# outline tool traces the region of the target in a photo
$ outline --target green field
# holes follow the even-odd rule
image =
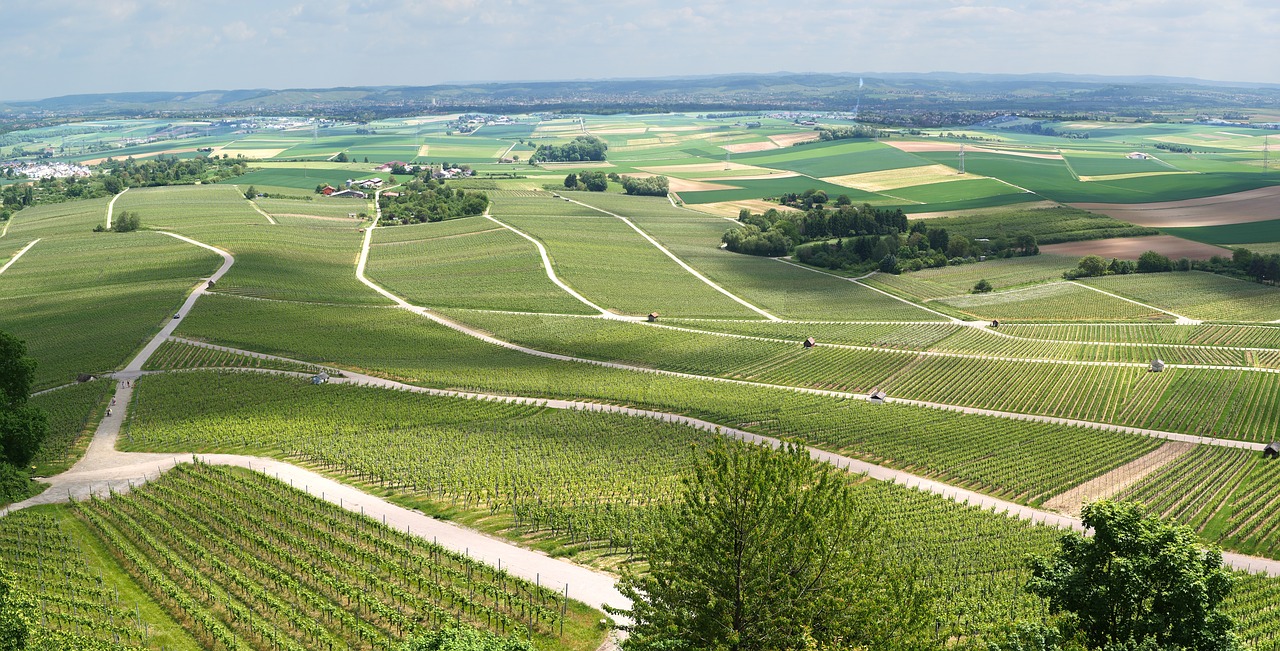
[[[1162,229],[1169,233],[1184,238],[1211,244],[1228,245],[1243,245],[1253,251],[1252,243],[1280,243],[1280,220],[1264,221],[1225,225]]]

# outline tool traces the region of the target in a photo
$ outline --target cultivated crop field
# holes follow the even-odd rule
[[[1090,122],[1088,140],[987,129],[815,142],[815,131],[781,118],[664,116],[513,117],[460,134],[455,116],[421,116],[200,136],[189,141],[252,157],[250,174],[216,184],[131,189],[115,198],[114,215],[137,212],[140,232],[101,232],[110,198],[27,207],[1,226],[0,329],[24,339],[37,368],[34,403],[48,410],[52,433],[31,463],[53,486],[38,506],[0,516],[0,557],[38,601],[49,626],[107,642],[157,649],[394,649],[405,636],[449,623],[532,640],[539,650],[599,649],[602,613],[571,599],[560,576],[522,573],[456,545],[361,516],[361,505],[393,503],[484,534],[488,542],[573,560],[611,585],[622,568],[647,571],[638,547],[670,520],[695,452],[731,431],[790,441],[876,467],[870,477],[849,473],[857,497],[886,523],[877,540],[896,560],[928,564],[925,580],[944,595],[932,628],[946,644],[982,640],[1010,620],[1042,618],[1048,605],[1026,592],[1026,556],[1051,550],[1062,532],[1039,522],[1079,507],[1062,503],[1087,487],[1144,504],[1231,551],[1280,560],[1279,469],[1259,451],[1280,435],[1280,297],[1275,287],[1197,271],[1063,280],[1078,258],[1045,254],[952,264],[899,275],[820,269],[790,259],[735,254],[719,246],[740,206],[764,213],[778,194],[820,188],[835,198],[926,214],[930,227],[992,241],[1032,233],[1042,242],[1147,235],[1153,230],[1057,204],[1062,201],[1142,205],[1151,196],[1207,201],[1224,193],[1270,187],[1248,145],[1215,141],[1194,124],[1131,128]],[[333,200],[314,195],[315,185],[391,175],[375,166],[392,161],[470,166],[479,177],[449,183],[490,195],[488,215],[404,226],[381,226],[373,200]],[[1264,615],[1280,598],[1280,579],[1242,575],[1228,605],[1254,649],[1280,644],[1280,627]],[[562,189],[566,173],[586,170],[667,176],[686,189],[664,198]],[[289,464],[361,490],[360,505],[314,494],[250,469],[188,462],[195,453],[212,463]],[[527,164],[535,147],[595,134],[610,144],[608,162]],[[96,134],[47,133],[80,153],[129,132],[125,120]],[[65,472],[82,459],[121,475],[116,491]],[[1180,140],[1215,144],[1211,153],[1127,158]],[[1132,468],[1168,445],[1188,447],[1137,476]],[[165,233],[181,235],[232,255],[231,268],[211,286],[222,257]],[[140,156],[178,147],[159,142],[135,147]],[[1229,227],[1267,233],[1263,220]],[[245,199],[249,185],[273,196]],[[970,293],[984,279],[994,291]]]

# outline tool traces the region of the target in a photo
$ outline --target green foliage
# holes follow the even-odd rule
[[[534,153],[530,158],[530,163],[551,162],[604,161],[606,157],[607,144],[598,137],[582,135],[576,137],[571,141],[562,145],[551,145],[547,144],[539,145]]]
[[[928,220],[930,225],[969,238],[987,238],[997,245],[1001,239],[1013,243],[1019,235],[1032,235],[1042,245],[1085,240],[1158,234],[1155,229],[1135,226],[1104,215],[1067,207],[1048,208],[1010,208],[985,210],[978,213],[952,217],[941,217]]]
[[[534,651],[534,647],[526,641],[513,637],[500,637],[489,632],[475,629],[451,625],[442,629],[426,633],[409,639],[400,647],[400,651]]]
[[[772,229],[762,232],[760,228],[751,223],[741,227],[731,228],[724,233],[722,240],[729,251],[753,255],[773,257],[785,256],[789,253],[792,242],[781,229]]]
[[[489,205],[488,196],[482,191],[455,189],[444,183],[431,179],[426,181],[417,180],[409,182],[400,191],[398,196],[390,196],[385,191],[379,195],[379,202],[383,212],[381,224],[391,226],[399,224],[410,224],[439,221],[483,214]]]
[[[685,479],[683,496],[668,521],[641,550],[649,566],[647,574],[625,573],[618,589],[632,601],[630,636],[623,644],[627,651],[798,649],[816,642],[820,647],[882,649],[930,648],[931,641],[924,625],[932,616],[932,593],[910,572],[889,562],[878,544],[879,519],[855,499],[847,477],[829,465],[812,461],[803,447],[787,447],[779,451],[718,439],[709,450],[696,455],[692,476]]]
[[[1170,258],[1155,251],[1146,251],[1139,256],[1136,269],[1137,273],[1148,273],[1169,272],[1173,271],[1174,266]]]
[[[1095,532],[1090,539],[1072,532],[1062,538],[1059,551],[1053,557],[1033,559],[1031,565],[1033,577],[1026,590],[1048,599],[1052,613],[1070,613],[1092,649],[1114,645],[1157,645],[1161,649],[1176,648],[1201,651],[1236,649],[1232,620],[1219,610],[1235,579],[1222,565],[1222,554],[1215,548],[1203,548],[1191,528],[1161,522],[1136,504],[1103,500],[1085,505],[1081,521]]]
[[[1071,277],[1090,277],[1106,275],[1108,271],[1108,266],[1106,261],[1101,256],[1095,255],[1088,255],[1081,258],[1074,273]]]
[[[141,226],[141,219],[139,213],[132,211],[126,211],[113,219],[112,230],[119,233],[130,232],[138,230]]]
[[[993,289],[991,283],[985,279],[980,279],[975,285],[972,290],[972,293],[990,293]]]
[[[255,186],[251,185],[243,192],[245,199],[251,200],[255,198],[257,194]]]
[[[26,404],[35,375],[36,361],[28,356],[25,343],[7,332],[0,331],[0,379],[0,416],[0,462],[6,462],[18,467],[25,467],[37,453],[48,432],[47,418],[42,409]]]
[[[669,192],[669,179],[665,176],[658,175],[642,178],[623,176],[621,180],[624,190],[628,195],[649,196],[666,196]]]
[[[27,594],[16,586],[13,575],[0,565],[0,649],[7,651],[21,651],[27,648],[35,624],[33,620],[36,607],[35,601]]]

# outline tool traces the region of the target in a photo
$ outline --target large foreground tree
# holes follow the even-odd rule
[[[23,467],[32,459],[45,439],[48,429],[46,415],[38,408],[26,404],[34,377],[36,361],[26,356],[26,343],[0,330],[0,462],[6,461],[15,466]]]
[[[857,496],[848,473],[811,460],[803,448],[768,449],[742,443],[719,441],[711,449],[695,453],[694,468],[671,520],[642,547],[649,566],[647,573],[625,572],[619,589],[634,602],[631,610],[623,612],[634,620],[624,647],[630,651],[732,651],[806,649],[912,649],[932,646],[925,625],[932,622],[932,594],[903,566],[888,562],[878,543],[879,521]]]
[[[1052,557],[1032,560],[1033,577],[1026,589],[1048,599],[1052,613],[1066,613],[1071,624],[1082,634],[1089,648],[1146,648],[1216,651],[1237,648],[1231,619],[1218,609],[1232,587],[1233,577],[1222,565],[1221,551],[1203,546],[1191,528],[1161,521],[1135,504],[1102,500],[1085,505],[1082,514],[1083,523],[1094,530],[1092,538],[1072,533],[1063,537],[1058,551]]]

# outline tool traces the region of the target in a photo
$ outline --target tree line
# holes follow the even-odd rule
[[[775,257],[793,254],[798,262],[835,270],[862,271],[877,269],[892,273],[978,261],[984,257],[1007,257],[1039,254],[1036,236],[1026,233],[996,241],[968,238],[928,224],[922,220],[911,222],[900,209],[881,209],[865,204],[856,208],[845,194],[838,197],[833,208],[827,208],[828,200],[824,192],[811,190],[801,194],[783,196],[782,201],[808,209],[783,212],[773,208],[758,215],[744,209],[738,215],[739,226],[730,229],[721,237],[726,249],[739,253]]]
[[[530,163],[553,162],[605,161],[608,145],[602,140],[593,136],[576,136],[572,141],[561,145],[547,144],[539,145],[530,158]]]
[[[242,175],[247,171],[243,160],[220,157],[179,158],[175,156],[159,156],[142,160],[132,159],[107,159],[90,177],[45,178],[26,183],[7,185],[0,189],[0,221],[7,220],[16,212],[29,206],[112,196],[129,187],[163,186],[202,183],[212,183]]]
[[[1076,268],[1063,273],[1064,278],[1069,279],[1138,273],[1155,273],[1198,270],[1272,285],[1280,283],[1280,254],[1268,254],[1237,247],[1230,258],[1216,255],[1207,260],[1192,260],[1185,257],[1175,260],[1155,251],[1145,251],[1135,262],[1113,258],[1109,263],[1099,255],[1089,255],[1080,259]]]

